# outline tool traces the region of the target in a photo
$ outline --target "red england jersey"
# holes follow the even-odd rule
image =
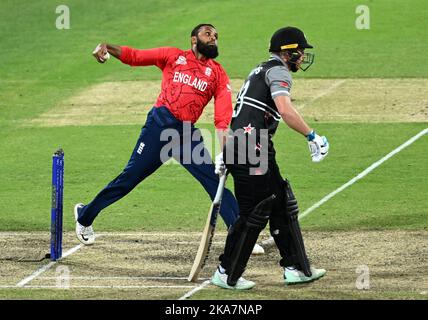
[[[167,47],[143,50],[134,49],[126,46],[121,46],[122,51],[120,59],[123,63],[133,66],[145,66],[154,65],[160,68],[163,73],[161,92],[156,102],[155,107],[166,106],[176,118],[182,121],[190,121],[194,124],[203,112],[204,107],[208,104],[212,97],[215,99],[214,104],[215,109],[214,116],[214,124],[217,129],[226,129],[230,122],[233,110],[232,106],[231,91],[228,77],[221,65],[212,59],[202,60],[198,60],[195,56],[192,50],[181,50],[177,48]]]

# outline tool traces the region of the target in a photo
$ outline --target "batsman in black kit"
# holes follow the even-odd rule
[[[303,32],[296,27],[285,27],[275,32],[271,39],[269,50],[271,54],[270,59],[262,63],[252,70],[238,94],[231,125],[232,132],[223,151],[225,166],[234,179],[235,195],[239,205],[240,215],[236,223],[229,229],[224,251],[220,258],[220,264],[212,279],[212,283],[222,288],[243,290],[251,288],[256,284],[241,277],[245,269],[255,243],[260,233],[269,221],[270,231],[281,256],[280,264],[284,269],[284,280],[286,284],[293,284],[309,282],[318,279],[327,272],[323,269],[317,269],[311,266],[307,256],[298,220],[298,205],[289,182],[281,176],[275,157],[275,151],[272,139],[281,120],[285,122],[288,126],[306,137],[313,162],[318,162],[328,155],[329,145],[327,139],[318,135],[306,123],[291,103],[290,92],[292,85],[291,72],[296,72],[300,69],[305,70],[313,63],[314,55],[304,50],[312,47],[307,41]]]

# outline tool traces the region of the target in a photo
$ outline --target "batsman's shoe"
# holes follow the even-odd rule
[[[219,287],[227,289],[236,290],[248,290],[254,287],[255,283],[251,281],[247,280],[242,277],[240,277],[235,286],[229,286],[227,283],[227,274],[223,273],[222,273],[217,269],[211,280],[211,283]]]
[[[258,244],[256,243],[252,251],[252,255],[263,255],[265,252],[264,248]]]
[[[305,283],[313,281],[318,279],[325,275],[326,271],[325,269],[318,269],[311,267],[311,271],[312,275],[311,277],[307,277],[303,272],[294,268],[290,268],[286,267],[288,268],[284,268],[284,280],[286,284],[294,284]]]
[[[84,204],[80,203],[75,205],[74,209],[74,213],[76,224],[76,233],[78,240],[82,243],[86,245],[91,245],[94,243],[95,239],[95,235],[92,226],[85,227],[78,222],[78,214],[80,209],[84,207]]]

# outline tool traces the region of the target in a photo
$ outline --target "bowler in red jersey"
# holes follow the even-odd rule
[[[214,97],[214,124],[220,139],[220,145],[222,149],[233,111],[230,86],[228,77],[222,66],[214,60],[218,55],[218,33],[212,24],[200,24],[191,31],[191,49],[185,50],[172,47],[164,47],[141,50],[129,47],[103,43],[98,45],[93,54],[98,62],[105,63],[110,55],[131,66],[157,66],[162,72],[161,91],[156,102],[149,113],[128,163],[121,173],[114,179],[87,205],[80,203],[75,205],[76,233],[79,240],[86,245],[94,244],[95,238],[92,224],[100,211],[123,197],[154,172],[167,160],[172,157],[187,169],[202,185],[212,199],[215,195],[219,180],[217,173],[222,172],[224,165],[221,154],[216,157],[216,167],[212,162],[208,151],[204,146],[202,137],[195,125],[209,101]],[[220,213],[228,228],[237,218],[239,210],[236,200],[232,193],[225,189]],[[174,145],[165,158],[165,148],[169,145]],[[165,132],[176,132],[175,136],[167,135],[171,139],[165,139]],[[200,159],[210,160],[201,162]],[[194,154],[199,156],[195,159]]]

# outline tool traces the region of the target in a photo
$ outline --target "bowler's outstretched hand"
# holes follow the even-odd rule
[[[99,43],[92,53],[93,55],[99,63],[105,63],[110,57],[110,55],[107,49],[107,44],[103,43]]]

